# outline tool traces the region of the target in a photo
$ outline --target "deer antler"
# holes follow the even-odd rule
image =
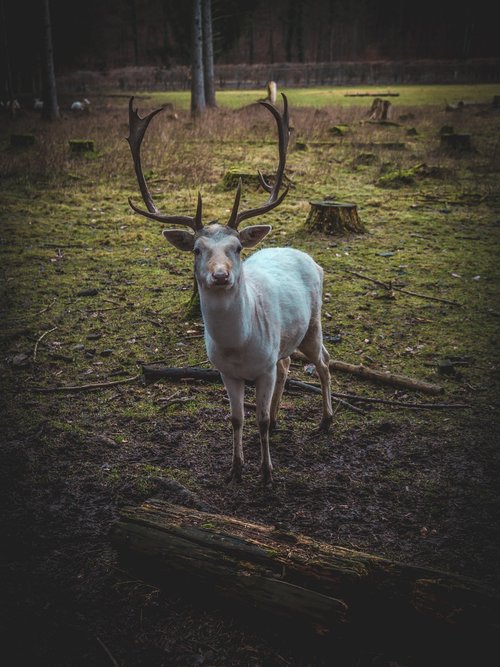
[[[260,101],[260,103],[270,111],[274,117],[276,121],[278,131],[279,147],[279,162],[275,177],[274,183],[272,186],[267,182],[260,171],[258,173],[260,182],[262,186],[269,194],[268,201],[262,206],[237,213],[241,196],[241,179],[239,181],[231,214],[227,224],[230,227],[236,229],[241,221],[263,214],[277,207],[283,200],[286,196],[289,190],[289,185],[285,188],[284,192],[280,195],[279,194],[283,179],[286,160],[286,156],[290,132],[289,125],[288,104],[286,96],[282,92],[284,107],[282,115],[277,108],[267,101]]]
[[[196,216],[162,215],[157,208],[150,193],[142,171],[140,150],[141,144],[149,124],[153,117],[163,110],[163,107],[150,112],[146,117],[142,118],[139,116],[137,110],[133,110],[133,96],[129,101],[129,136],[127,140],[129,144],[134,164],[135,171],[142,198],[147,209],[146,211],[135,206],[130,198],[128,200],[131,207],[135,212],[148,218],[164,223],[176,224],[188,226],[195,231],[197,231],[203,228],[202,219],[202,203],[201,194],[198,192],[198,199]]]

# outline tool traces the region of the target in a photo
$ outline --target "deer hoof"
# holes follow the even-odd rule
[[[225,479],[226,484],[240,484],[242,481],[242,466],[240,463],[239,465],[233,464],[229,473]]]
[[[263,489],[267,490],[271,490],[273,487],[273,481],[272,470],[264,469],[263,469],[261,473],[262,475],[261,480]]]
[[[329,430],[333,419],[332,415],[327,417],[323,417],[321,422],[318,428],[318,432],[323,433],[327,433]]]

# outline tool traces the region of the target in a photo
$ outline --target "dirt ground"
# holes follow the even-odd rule
[[[13,664],[68,665],[169,665],[303,665],[326,664],[309,646],[304,654],[283,637],[248,626],[237,608],[230,614],[200,600],[196,604],[142,582],[123,572],[110,545],[108,532],[122,505],[155,497],[289,528],[331,543],[350,546],[403,561],[464,574],[498,587],[499,528],[498,519],[498,445],[495,433],[478,414],[461,418],[466,438],[449,440],[445,431],[429,433],[425,425],[416,428],[409,422],[397,425],[389,419],[355,429],[339,440],[334,434],[310,441],[293,433],[294,418],[308,419],[290,409],[272,445],[277,478],[273,492],[263,492],[258,485],[258,447],[255,434],[247,434],[247,465],[242,488],[226,487],[222,481],[229,457],[229,429],[223,408],[194,419],[180,416],[171,420],[168,432],[161,418],[145,428],[133,429],[129,442],[121,447],[103,433],[58,432],[43,423],[24,443],[14,439],[2,452],[3,524],[3,549],[8,561],[3,596],[9,638],[15,637]],[[136,466],[146,459],[152,465],[187,468],[200,484],[200,493],[192,494],[182,484],[153,476],[146,490],[140,488]],[[361,644],[343,664],[415,664],[410,647],[408,655],[374,655]],[[121,468],[119,484],[112,488],[97,477],[94,470],[110,471],[110,463]],[[425,495],[416,479],[429,473],[435,482]],[[54,443],[49,454],[40,443],[41,432]],[[193,456],[189,441],[197,442],[200,454]],[[397,460],[399,474],[385,474]],[[215,425],[207,432],[202,423],[207,418]],[[75,396],[74,409],[84,400]]]

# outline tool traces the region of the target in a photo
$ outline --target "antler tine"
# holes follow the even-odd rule
[[[134,96],[129,99],[129,137],[127,137],[133,159],[134,167],[140,191],[147,211],[139,208],[129,199],[129,204],[135,212],[148,218],[164,223],[177,224],[191,227],[195,231],[201,230],[203,226],[201,218],[202,205],[200,192],[198,194],[198,205],[195,217],[188,216],[164,215],[160,213],[155,204],[149,190],[143,174],[141,162],[141,145],[145,134],[150,122],[165,107],[161,107],[151,112],[143,118],[139,116],[138,111],[133,109],[133,104]]]
[[[280,196],[279,193],[282,185],[286,160],[286,156],[290,133],[289,126],[288,103],[286,95],[282,93],[284,107],[282,113],[273,105],[266,101],[259,102],[270,111],[276,120],[278,135],[279,162],[275,177],[274,184],[270,185],[265,179],[262,173],[258,171],[259,180],[264,190],[269,193],[268,201],[263,205],[259,207],[238,213],[238,208],[241,195],[241,179],[239,183],[230,217],[227,225],[235,229],[243,220],[260,215],[269,211],[276,207],[283,201],[289,190],[288,185]]]
[[[242,184],[242,180],[240,176],[238,183],[236,194],[230,217],[227,224],[229,227],[236,228],[237,226],[238,209],[240,201],[241,196]]]

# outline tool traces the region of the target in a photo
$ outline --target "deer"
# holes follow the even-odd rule
[[[323,343],[321,316],[323,277],[323,269],[305,252],[288,247],[259,249],[243,261],[240,251],[256,247],[271,231],[271,224],[259,224],[238,228],[243,221],[267,213],[280,205],[288,193],[289,184],[280,192],[283,182],[290,129],[287,96],[283,94],[283,112],[266,100],[259,103],[274,116],[277,126],[279,163],[273,180],[258,173],[261,186],[268,195],[267,201],[256,208],[240,210],[242,183],[240,178],[227,224],[221,224],[216,220],[204,225],[202,221],[202,198],[199,192],[195,216],[162,214],[156,207],[144,177],[141,164],[141,144],[150,122],[163,108],[156,109],[143,118],[133,107],[133,96],[129,102],[129,144],[140,192],[146,209],[140,208],[129,197],[129,204],[136,213],[161,223],[187,227],[191,230],[173,228],[162,231],[164,238],[178,250],[192,253],[194,257],[194,272],[198,289],[208,359],[220,373],[229,399],[233,437],[232,463],[226,482],[241,483],[244,462],[243,439],[245,382],[254,383],[256,393],[256,414],[261,448],[260,471],[263,488],[273,488],[273,467],[270,453],[269,434],[276,426],[279,407],[290,365],[290,356],[297,348],[315,366],[321,383],[323,413],[318,432],[327,432],[333,419],[329,365],[329,354]]]

